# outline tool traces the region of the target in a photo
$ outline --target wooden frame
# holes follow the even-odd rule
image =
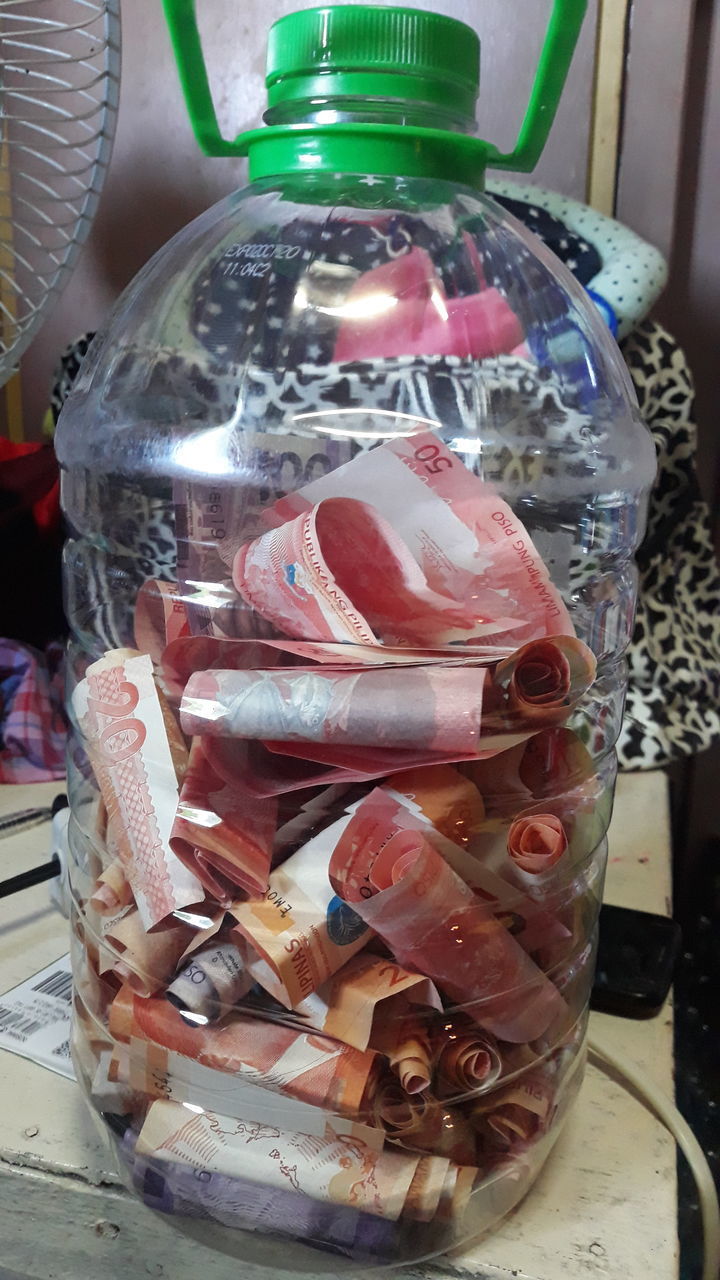
[[[587,202],[601,213],[612,216],[615,206],[620,139],[627,25],[631,0],[599,0],[598,7],[592,112],[588,155]]]
[[[590,130],[587,201],[603,213],[613,214],[670,257],[674,229],[689,54],[695,16],[696,0],[599,0],[592,118]]]

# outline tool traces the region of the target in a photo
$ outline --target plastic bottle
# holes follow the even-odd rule
[[[71,628],[71,877],[76,997],[73,1058],[88,1098],[115,1137],[121,1167],[148,1205],[174,1215],[180,1229],[274,1268],[354,1269],[422,1259],[487,1230],[525,1195],[551,1147],[581,1080],[586,1019],[635,592],[633,553],[641,536],[655,456],[619,353],[595,308],[562,265],[481,190],[486,164],[532,168],[548,132],[584,6],[556,2],[519,147],[508,157],[472,136],[480,49],[465,25],[433,14],[360,5],[307,11],[281,19],[269,32],[267,126],[228,144],[218,134],[190,3],[165,3],[198,139],[211,152],[249,152],[250,186],[220,202],[173,239],[132,282],[88,357],[56,433],[66,520],[65,588]]]

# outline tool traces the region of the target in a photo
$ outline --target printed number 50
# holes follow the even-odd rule
[[[437,445],[428,444],[415,451],[414,455],[416,459],[424,464],[426,470],[431,474],[436,474],[443,469],[452,467],[452,461],[449,457],[440,454],[440,451]]]

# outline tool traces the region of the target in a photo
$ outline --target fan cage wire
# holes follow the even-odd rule
[[[120,73],[120,0],[0,0],[0,386],[9,379],[70,273],[90,228],[110,160],[118,104]]]

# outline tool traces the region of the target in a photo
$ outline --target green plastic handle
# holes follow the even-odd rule
[[[223,139],[219,127],[210,89],[195,10],[195,0],[163,0],[164,13],[170,34],[182,89],[195,138],[204,154],[211,156],[236,156],[243,153],[241,144]]]
[[[554,0],[529,103],[515,147],[509,154],[500,153],[494,146],[477,140],[488,164],[493,167],[529,172],[537,163],[550,131],[586,10],[588,0]],[[196,16],[195,0],[162,0],[178,68],[182,88],[195,137],[203,153],[214,156],[239,156],[247,153],[246,134],[235,140],[224,139],[220,131],[210,89]]]
[[[527,172],[533,169],[539,159],[546,142],[555,116],[587,7],[587,0],[554,0],[528,107],[514,148],[510,153],[502,154],[492,147],[487,163],[491,167]]]

